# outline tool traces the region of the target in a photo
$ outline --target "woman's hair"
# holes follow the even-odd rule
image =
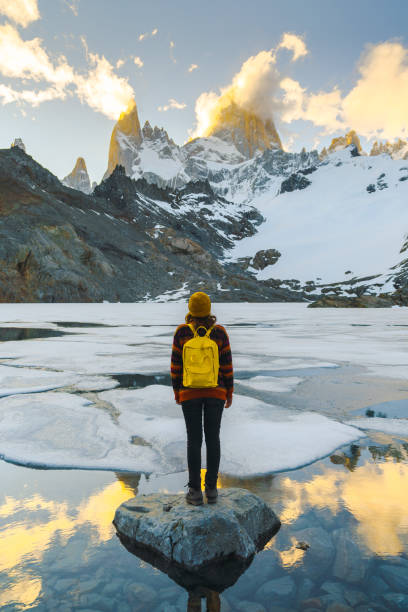
[[[211,327],[216,324],[216,316],[211,314],[204,317],[195,317],[190,313],[186,313],[185,320],[187,324],[192,323],[195,329],[200,326],[204,326],[207,330]]]

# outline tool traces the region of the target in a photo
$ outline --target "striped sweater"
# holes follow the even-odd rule
[[[171,376],[175,399],[179,403],[192,399],[204,397],[214,397],[225,400],[232,398],[233,388],[233,370],[231,350],[228,335],[224,327],[220,325],[216,324],[210,333],[210,338],[215,341],[218,346],[219,352],[219,366],[218,383],[217,387],[206,388],[200,389],[183,387],[182,381],[183,375],[183,360],[182,356],[184,343],[193,337],[193,333],[187,324],[183,324],[177,327],[173,340],[171,360]]]

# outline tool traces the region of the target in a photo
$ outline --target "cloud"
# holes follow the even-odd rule
[[[177,63],[177,61],[174,56],[174,52],[173,52],[175,45],[174,41],[170,41],[169,45],[170,53],[170,59],[171,59],[173,63]]]
[[[22,27],[27,27],[30,23],[39,19],[40,17],[37,0],[0,0],[0,14],[4,15]]]
[[[171,98],[168,104],[163,106],[159,106],[158,109],[161,112],[165,112],[171,109],[176,109],[180,110],[186,108],[187,105],[185,103],[181,103]]]
[[[198,69],[198,65],[193,63],[193,65],[192,63],[188,69],[188,72],[192,72],[197,69]]]
[[[145,39],[145,38],[152,37],[156,36],[156,35],[158,32],[158,28],[154,28],[151,32],[146,32],[139,35],[138,40],[141,41]]]
[[[120,59],[116,62],[116,68],[118,69],[124,65],[125,61],[126,60]]]
[[[346,95],[336,87],[327,92],[310,93],[297,82],[291,79],[283,79],[282,84],[286,109],[282,115],[283,121],[290,122],[299,119],[310,121],[323,129],[326,134],[333,133],[339,130],[354,129],[361,135],[371,139],[375,137],[389,139],[397,138],[408,134],[408,49],[398,42],[384,42],[367,48],[357,66],[359,77],[356,83]]]
[[[330,92],[319,92],[315,94],[308,95],[298,82],[290,78],[283,78],[280,84],[281,89],[285,92],[283,98],[284,104],[284,108],[281,114],[281,119],[288,124],[295,120],[305,120],[310,121],[317,126],[323,127],[330,132],[344,129],[344,123],[340,117],[341,97],[341,93],[336,87]]]
[[[2,104],[4,105],[15,102],[25,102],[35,107],[44,102],[56,99],[63,99],[67,96],[65,92],[53,87],[43,89],[37,92],[32,90],[26,90],[18,91],[10,87],[0,83],[0,99]],[[22,109],[22,113],[25,117],[26,112]]]
[[[287,32],[283,34],[282,39],[277,48],[285,48],[292,51],[293,53],[292,61],[296,61],[300,57],[304,56],[308,54],[308,50],[304,41],[302,38],[295,34]]]
[[[231,84],[221,90],[219,95],[212,91],[201,94],[196,102],[195,108],[197,125],[192,137],[205,135],[207,131],[216,120],[217,114],[224,108],[232,103],[265,119],[271,119],[274,113],[282,109],[282,102],[275,96],[279,90],[280,74],[276,67],[276,60],[274,50],[262,51],[256,55],[249,58],[243,63],[239,71],[233,78]]]
[[[42,45],[42,39],[36,38],[25,41],[11,24],[0,25],[0,74],[6,77],[20,80],[24,85],[30,81],[39,86],[39,90],[34,87],[17,90],[14,86],[2,84],[0,91],[0,99],[3,104],[14,102],[37,106],[43,102],[55,99],[65,99],[67,95],[77,95],[81,102],[115,120],[134,95],[133,89],[125,78],[117,76],[114,72],[114,68],[105,57],[89,53],[85,38],[81,39],[84,46],[89,67],[85,74],[77,73],[69,64],[65,56],[61,54],[54,63]]]
[[[139,68],[143,67],[144,63],[139,56],[135,56],[134,59],[134,61],[135,65],[139,67]]]
[[[88,104],[90,107],[104,114],[111,119],[116,119],[134,96],[134,91],[125,78],[117,76],[113,71],[113,67],[104,56],[101,57],[96,54],[90,54],[90,59],[93,67],[86,76],[76,75],[74,80],[77,94],[81,102]]]
[[[0,27],[0,73],[7,77],[22,78],[32,79],[36,81],[45,80],[53,84],[58,87],[64,87],[73,80],[73,70],[67,62],[66,58],[62,55],[58,58],[58,62],[54,65],[46,52],[42,47],[42,41],[39,37],[28,41],[24,41],[17,30],[8,23]]]
[[[79,10],[79,4],[80,0],[65,0],[65,3],[70,10],[72,11],[75,16],[78,16]]]

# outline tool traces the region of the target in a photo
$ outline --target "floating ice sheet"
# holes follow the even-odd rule
[[[95,376],[82,376],[69,372],[60,371],[62,372],[49,371],[36,368],[32,368],[18,367],[12,364],[10,365],[0,365],[0,398],[15,394],[36,393],[52,390],[63,387],[71,387],[76,390],[84,391],[110,389],[118,386],[118,382],[109,377]]]
[[[76,395],[60,392],[20,395],[0,399],[0,455],[7,460],[30,465],[140,471],[164,473],[186,470],[186,432],[181,407],[174,402],[170,388],[162,385],[153,385],[142,389],[132,390],[112,390],[101,393],[100,398],[112,406],[120,416],[113,418],[109,412]],[[360,430],[311,412],[296,413],[250,398],[237,395],[234,399],[232,407],[224,412],[221,433],[222,445],[221,472],[241,475],[259,474],[298,467],[325,455],[340,446],[360,437]]]
[[[293,390],[303,379],[299,377],[287,377],[265,376],[256,376],[246,380],[238,380],[239,384],[244,387],[248,387],[254,390],[276,392],[288,392]]]
[[[357,427],[363,430],[373,431],[377,431],[389,434],[400,435],[404,437],[408,436],[408,419],[387,418],[375,417],[368,418],[364,418],[347,421],[348,424],[354,427]]]

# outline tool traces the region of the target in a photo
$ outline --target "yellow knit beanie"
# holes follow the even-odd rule
[[[188,303],[189,313],[194,317],[205,317],[209,315],[211,311],[211,302],[209,297],[206,293],[202,292],[196,292],[191,295]]]

